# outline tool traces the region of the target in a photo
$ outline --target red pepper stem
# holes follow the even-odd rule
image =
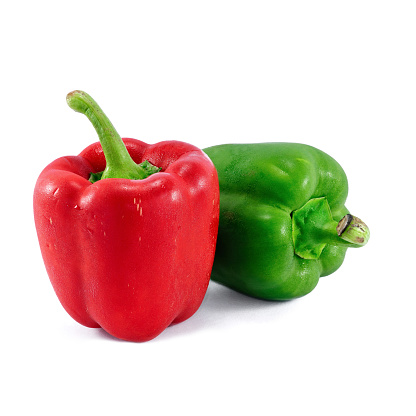
[[[114,127],[111,122],[91,96],[84,92],[79,90],[75,90],[67,95],[66,99],[69,106],[75,111],[86,115],[94,127],[98,135],[106,160],[106,167],[100,179],[113,178],[142,179],[148,176],[145,169],[135,163],[129,154],[120,136]]]

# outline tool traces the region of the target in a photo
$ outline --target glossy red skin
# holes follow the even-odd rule
[[[219,190],[217,173],[210,159],[197,147],[182,142],[168,141],[150,145],[134,139],[122,139],[136,164],[146,159],[163,170],[142,180],[116,179],[105,179],[92,184],[88,180],[90,173],[105,170],[105,160],[100,143],[96,143],[88,147],[78,156],[59,158],[46,167],[37,180],[34,195],[34,215],[41,251],[48,274],[57,295],[64,308],[77,322],[88,327],[100,327],[117,338],[132,341],[147,341],[157,336],[171,324],[184,321],[196,312],[202,302],[207,289],[214,257],[219,217]]]

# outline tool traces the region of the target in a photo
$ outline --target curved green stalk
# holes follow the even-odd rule
[[[86,115],[94,127],[98,135],[106,160],[106,169],[101,173],[91,175],[90,181],[94,182],[101,179],[112,178],[143,179],[161,170],[159,168],[152,165],[147,160],[141,164],[136,164],[129,154],[120,136],[114,127],[111,122],[98,105],[88,94],[82,91],[76,90],[67,95],[66,99],[69,106],[75,111]]]

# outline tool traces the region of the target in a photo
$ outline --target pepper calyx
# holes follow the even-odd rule
[[[144,179],[153,174],[161,171],[161,168],[156,166],[152,164],[147,160],[146,160],[141,163],[136,165],[139,167],[143,169],[146,176],[141,177],[140,179]],[[94,183],[104,178],[102,178],[104,171],[100,171],[102,172],[91,172],[89,179],[90,183]]]
[[[295,254],[304,259],[318,259],[327,244],[336,246],[357,247],[363,246],[368,242],[370,234],[369,229],[365,223],[358,218],[349,214],[346,215],[338,222],[333,219],[332,213],[326,197],[320,198],[313,198],[300,208],[292,212],[292,235]]]

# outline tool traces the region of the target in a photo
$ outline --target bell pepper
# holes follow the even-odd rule
[[[34,192],[34,216],[41,251],[49,278],[60,301],[67,312],[80,324],[94,328],[101,327],[114,337],[131,341],[146,341],[155,337],[172,324],[182,322],[194,314],[201,304],[208,286],[215,250],[219,216],[219,194],[217,173],[212,163],[203,151],[192,145],[178,141],[165,141],[152,145],[129,138],[121,139],[112,124],[92,98],[84,92],[75,91],[67,95],[67,102],[71,108],[86,115],[95,127],[101,143],[92,144],[76,156],[62,157],[49,164],[38,177]]]
[[[204,149],[213,162],[218,172],[220,187],[220,220],[216,253],[211,279],[238,291],[254,297],[271,300],[287,300],[305,295],[314,289],[320,277],[331,274],[341,266],[348,247],[360,247],[366,244],[369,238],[369,229],[362,221],[350,214],[345,206],[348,190],[347,178],[341,166],[330,156],[311,146],[293,143],[261,143],[257,144],[232,144],[215,146]]]

